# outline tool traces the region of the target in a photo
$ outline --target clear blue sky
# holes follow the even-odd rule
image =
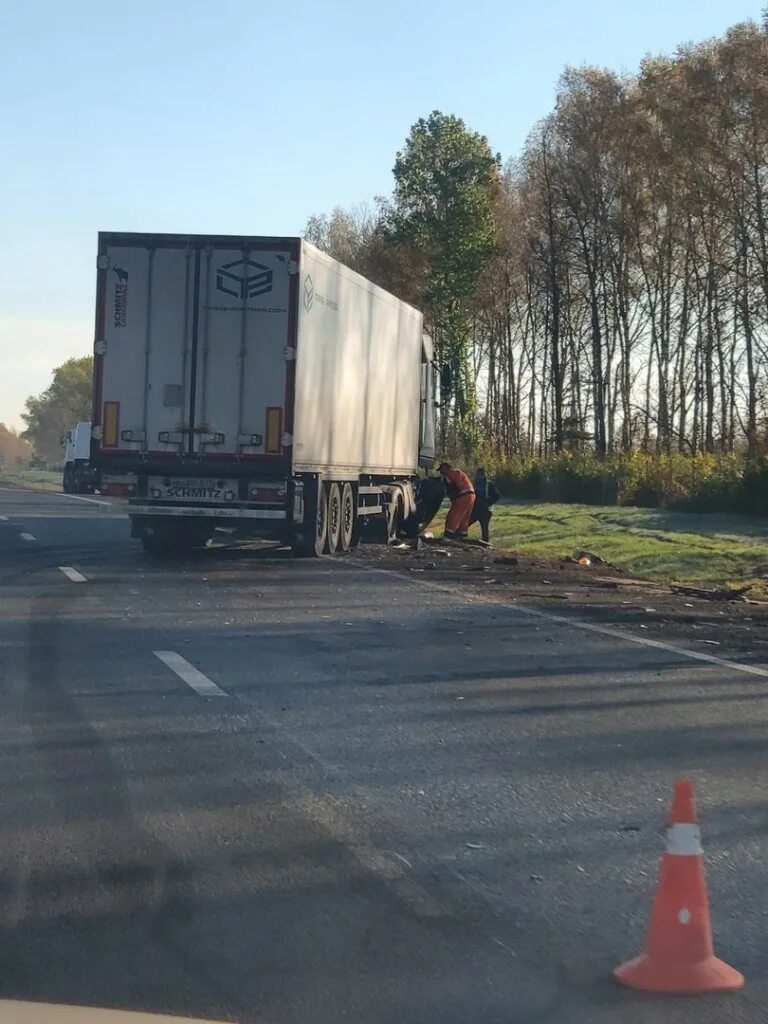
[[[532,125],[551,109],[558,77],[564,66],[590,63],[632,72],[646,53],[672,52],[678,44],[718,34],[737,21],[760,17],[762,0],[579,0],[435,0],[246,2],[242,0],[101,0],[6,0],[0,6],[0,330],[0,421],[17,425],[25,397],[46,388],[54,365],[91,350],[97,230],[297,234],[310,214],[365,200],[390,190],[393,159],[414,120],[436,108],[462,116],[471,128],[485,133],[505,158],[518,152]]]

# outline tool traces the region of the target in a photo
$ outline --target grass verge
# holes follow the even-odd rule
[[[44,470],[24,470],[0,469],[0,486],[6,486],[37,490],[52,491],[60,491],[62,480],[61,473]]]
[[[496,550],[546,557],[563,558],[585,550],[636,576],[654,580],[686,582],[708,587],[751,587],[752,597],[768,597],[768,520],[730,514],[694,514],[626,507],[516,502],[495,506],[491,530],[493,545]],[[478,528],[473,526],[470,534],[474,536]]]

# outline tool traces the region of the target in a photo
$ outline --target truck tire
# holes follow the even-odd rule
[[[440,510],[445,496],[445,485],[441,477],[426,477],[419,482],[416,497],[416,517],[419,530],[426,529]]]
[[[294,545],[294,554],[299,557],[319,557],[326,551],[328,520],[328,491],[318,479],[316,489],[311,490],[305,502],[305,518],[301,535]],[[312,499],[313,491],[315,496],[314,503]],[[314,516],[311,514],[314,505]]]
[[[69,463],[65,465],[63,473],[62,487],[63,493],[70,494],[72,489],[72,467]]]
[[[404,521],[405,513],[405,503],[403,495],[398,486],[391,493],[387,509],[387,543],[394,543],[398,538]]]
[[[357,509],[354,489],[351,483],[344,483],[341,493],[341,524],[339,550],[347,552],[356,547],[359,540],[359,533],[357,521]]]
[[[332,483],[329,488],[328,499],[328,516],[327,533],[328,541],[327,545],[329,553],[333,554],[340,550],[341,544],[342,520],[342,512],[341,491],[338,483]]]

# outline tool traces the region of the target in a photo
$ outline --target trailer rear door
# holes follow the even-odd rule
[[[275,461],[282,457],[287,426],[286,405],[291,398],[287,369],[291,367],[290,310],[295,263],[289,240],[126,235],[101,235],[100,242],[94,413],[98,452],[128,456],[139,454],[162,455],[165,460],[191,457]]]

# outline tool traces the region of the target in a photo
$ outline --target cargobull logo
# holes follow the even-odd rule
[[[315,306],[322,307],[333,312],[339,312],[339,307],[338,302],[322,294],[316,290],[311,275],[307,274],[304,280],[302,292],[302,298],[304,310],[308,314]]]
[[[128,283],[129,275],[127,271],[119,267],[114,267],[113,272],[118,276],[115,285],[113,315],[113,326],[116,328],[125,328],[127,324],[128,290]]]
[[[304,281],[303,292],[303,300],[304,308],[307,313],[311,310],[314,300],[314,285],[311,277],[308,273]]]
[[[270,268],[250,259],[244,258],[223,265],[216,270],[216,287],[218,291],[244,301],[249,298],[253,298],[271,291],[273,286],[273,272]]]

